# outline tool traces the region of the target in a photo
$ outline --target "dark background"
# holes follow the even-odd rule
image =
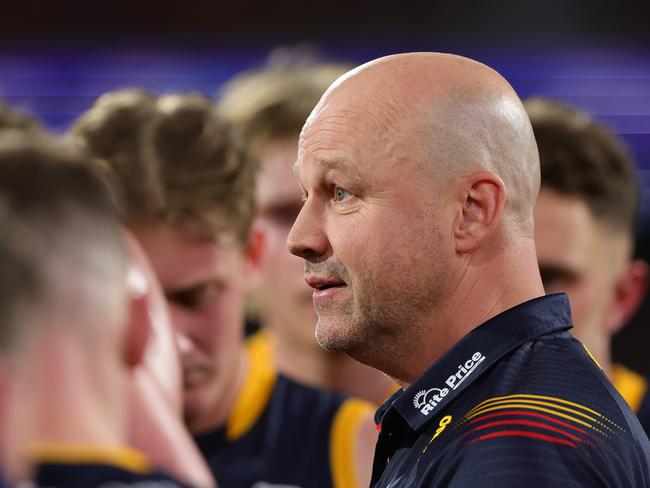
[[[314,50],[331,60],[360,63],[385,54],[418,50],[451,52],[473,57],[499,70],[523,97],[542,95],[558,98],[581,108],[610,125],[628,143],[636,159],[644,192],[639,237],[639,253],[650,258],[650,1],[553,0],[539,1],[396,1],[264,2],[176,1],[48,2],[32,0],[16,0],[0,7],[0,97],[40,116],[53,130],[63,130],[104,91],[137,85],[159,93],[180,90],[196,90],[212,95],[223,82],[240,70],[265,64],[270,52],[277,61],[290,49],[309,57]],[[638,370],[650,375],[649,344],[650,305],[646,304],[637,318],[614,340],[614,356]]]

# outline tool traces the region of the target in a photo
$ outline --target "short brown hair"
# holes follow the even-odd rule
[[[68,276],[52,275],[53,269],[68,269],[72,272],[93,270],[90,279],[108,286],[113,283],[122,284],[126,269],[111,269],[110,275],[118,277],[116,281],[107,280],[107,275],[96,275],[96,271],[107,264],[97,265],[97,260],[107,254],[97,254],[97,249],[108,250],[118,263],[124,263],[125,259],[118,213],[114,198],[100,170],[75,148],[45,136],[7,130],[0,133],[0,269],[0,352],[8,352],[24,333],[21,315],[31,311],[56,289],[66,288],[67,284],[59,280]],[[71,308],[72,303],[59,303],[61,309]],[[75,267],[65,268],[65,263],[75,262]],[[67,245],[71,242],[76,243],[73,250]],[[87,252],[76,252],[83,247]],[[80,301],[85,297],[73,296]],[[94,309],[95,315],[102,312]]]
[[[222,88],[218,101],[219,110],[226,118],[241,127],[249,147],[254,153],[262,145],[274,139],[295,136],[299,134],[309,115],[329,86],[340,76],[351,68],[347,66],[336,64],[314,64],[278,67],[274,67],[246,72],[235,77]]]
[[[540,156],[541,172],[541,185],[554,190],[561,194],[580,197],[586,202],[593,216],[613,229],[625,232],[633,239],[638,211],[640,189],[633,161],[622,141],[608,128],[582,112],[563,104],[543,98],[535,98],[524,102],[531,121]]]
[[[0,130],[5,130],[9,129],[16,130],[40,130],[40,125],[37,119],[23,112],[10,107],[0,100]]]
[[[92,154],[106,161],[115,173],[123,194],[125,217],[129,223],[156,218],[175,224],[190,225],[211,236],[224,232],[233,231],[243,244],[247,240],[254,211],[254,190],[255,166],[246,158],[237,134],[230,124],[217,114],[214,104],[209,98],[198,94],[173,94],[157,97],[139,90],[124,90],[106,94],[99,98],[88,112],[81,116],[72,129],[72,134],[81,138]]]
[[[29,309],[42,293],[37,271],[33,262],[29,261],[19,250],[19,241],[15,238],[16,226],[6,209],[1,209],[0,222],[0,318],[0,354],[4,354],[13,348],[20,334],[22,316]]]

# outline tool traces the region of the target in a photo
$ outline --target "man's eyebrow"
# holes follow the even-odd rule
[[[353,167],[343,159],[324,159],[320,158],[315,160],[314,162],[322,171],[335,170],[350,172]],[[293,170],[295,176],[298,168],[298,160],[293,165]]]
[[[348,170],[350,165],[346,165],[343,160],[337,159],[321,159],[316,162],[321,165],[324,170]]]

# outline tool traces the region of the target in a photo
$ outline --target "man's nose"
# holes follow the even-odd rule
[[[193,344],[191,339],[183,332],[177,329],[173,332],[175,332],[175,338],[178,350],[181,356],[190,353],[193,349]]]
[[[326,255],[330,246],[323,225],[323,218],[308,200],[305,203],[292,227],[287,238],[287,249],[293,254],[308,260],[315,260]]]

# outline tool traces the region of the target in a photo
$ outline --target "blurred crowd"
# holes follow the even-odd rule
[[[313,333],[318,318],[303,274],[304,260],[287,252],[287,238],[305,197],[293,174],[302,127],[326,89],[353,66],[313,62],[267,66],[238,74],[211,97],[196,93],[153,94],[136,87],[104,94],[62,135],[49,134],[38,120],[0,101],[0,486],[77,487],[142,486],[356,488],[370,485],[377,434],[374,410],[402,387],[384,373],[319,345]],[[540,272],[546,293],[567,292],[571,306],[575,337],[582,342],[649,433],[650,409],[647,379],[611,358],[611,337],[627,324],[646,296],[648,263],[633,256],[640,192],[635,164],[622,141],[605,125],[577,109],[551,99],[537,98],[524,101],[540,154],[541,188],[535,209],[535,241]]]

